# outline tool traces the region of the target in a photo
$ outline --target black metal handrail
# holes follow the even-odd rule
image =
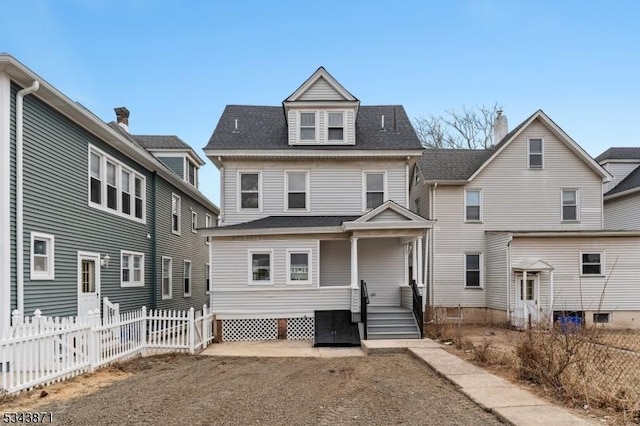
[[[422,298],[419,291],[417,284],[415,280],[411,280],[410,283],[412,289],[413,299],[413,310],[414,316],[418,324],[419,329],[421,338],[424,337],[424,320],[422,308]]]
[[[365,341],[367,338],[367,306],[369,303],[368,291],[366,282],[362,279],[360,284],[361,296],[360,300],[361,304],[361,322],[363,323],[364,331],[364,335]]]

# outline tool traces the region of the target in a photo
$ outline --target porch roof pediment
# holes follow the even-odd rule
[[[390,200],[366,213],[357,219],[352,221],[343,222],[342,227],[345,231],[356,230],[372,230],[395,229],[430,229],[433,225],[433,221],[428,220],[414,213],[402,206]]]
[[[516,271],[530,271],[534,272],[539,271],[548,271],[556,269],[546,262],[540,259],[535,259],[529,258],[531,259],[524,259],[520,261],[513,264],[512,269]]]

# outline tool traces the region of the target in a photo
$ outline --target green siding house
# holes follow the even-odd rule
[[[125,311],[141,307],[171,309],[199,308],[208,303],[208,242],[198,229],[216,225],[219,209],[198,190],[198,170],[204,163],[191,147],[175,136],[133,135],[128,133],[128,110],[116,107],[117,123],[106,123],[53,87],[10,55],[2,54],[0,58],[0,328],[8,325],[14,309],[30,316],[36,309],[49,316],[85,315],[89,310],[101,309],[104,296]]]

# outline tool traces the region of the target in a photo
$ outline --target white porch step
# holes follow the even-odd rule
[[[367,310],[367,339],[420,339],[420,332],[412,311],[406,308],[397,306],[370,306]]]
[[[420,339],[420,335],[419,330],[415,332],[384,332],[368,333],[367,338],[371,340],[392,339]]]

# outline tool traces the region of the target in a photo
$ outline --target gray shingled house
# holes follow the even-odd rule
[[[208,248],[206,239],[197,229],[215,224],[219,209],[197,189],[197,170],[204,163],[189,146],[174,136],[135,136],[128,133],[128,110],[118,107],[119,123],[104,123],[84,107],[70,99],[10,55],[1,54],[0,62],[0,327],[8,325],[13,309],[29,316],[37,309],[50,316],[84,315],[87,311],[101,308],[102,296],[107,297],[124,311],[146,306],[150,308],[200,308],[207,302]]]
[[[211,239],[210,252],[212,275],[211,301],[223,339],[316,338],[316,344],[357,344],[361,335],[370,338],[419,337],[424,300],[423,279],[417,272],[422,261],[421,238],[433,223],[409,211],[409,174],[423,149],[401,105],[364,106],[323,68],[319,69],[278,106],[227,105],[204,152],[221,172],[222,185],[220,227],[204,231]]]
[[[637,318],[640,307],[638,280],[640,249],[640,232],[608,226],[607,198],[613,198],[608,191],[603,208],[603,190],[615,174],[610,168],[601,166],[542,111],[538,110],[508,133],[506,119],[502,114],[496,118],[494,146],[484,150],[429,149],[425,151],[418,163],[411,190],[413,210],[436,222],[426,240],[428,256],[426,268],[430,317],[477,322],[510,322],[518,327],[532,322],[548,323],[560,316],[618,327],[640,328]],[[624,179],[616,187],[624,186]]]

